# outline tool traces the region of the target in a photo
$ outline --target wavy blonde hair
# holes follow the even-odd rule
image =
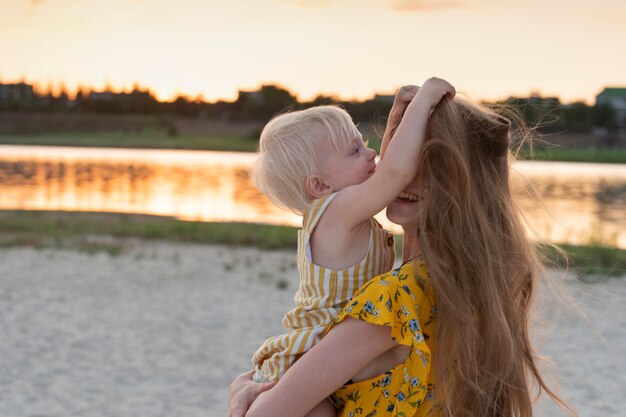
[[[305,184],[308,177],[317,174],[319,163],[324,157],[320,149],[320,144],[324,142],[330,143],[336,152],[360,135],[349,114],[343,109],[337,106],[327,105],[281,114],[269,121],[263,129],[260,137],[258,154],[252,170],[252,180],[256,187],[278,206],[301,215],[307,212],[313,198],[307,190]]]
[[[433,112],[419,160],[418,176],[424,180],[427,195],[420,217],[418,240],[423,257],[428,264],[437,301],[437,336],[440,348],[436,363],[438,370],[437,398],[444,402],[443,415],[447,417],[532,417],[533,389],[542,390],[571,413],[576,414],[545,383],[538,368],[538,358],[529,338],[529,316],[539,276],[543,269],[537,247],[527,238],[521,214],[512,193],[509,172],[513,157],[510,150],[510,121],[489,109],[456,97],[455,100],[444,99]]]

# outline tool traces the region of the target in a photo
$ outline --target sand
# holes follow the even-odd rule
[[[290,307],[297,282],[294,251],[261,251],[254,249],[125,240],[123,254],[114,257],[104,253],[89,254],[74,250],[16,248],[0,249],[0,417],[75,416],[94,417],[225,416],[228,387],[233,378],[250,367],[250,357],[266,337],[281,332],[280,319]],[[561,394],[585,417],[626,415],[626,366],[623,355],[626,350],[626,278],[584,284],[574,279],[567,279],[567,287],[596,326],[597,331],[578,315],[558,306],[547,290],[541,303],[547,322],[535,332],[539,350],[554,361],[560,374]],[[549,405],[541,403],[536,407],[538,415],[557,415]],[[597,330],[606,340],[606,345],[598,338]]]

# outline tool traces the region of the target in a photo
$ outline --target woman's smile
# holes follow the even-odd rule
[[[401,202],[411,203],[416,202],[419,200],[419,196],[416,194],[404,191],[397,197],[396,196],[396,200],[398,200]]]

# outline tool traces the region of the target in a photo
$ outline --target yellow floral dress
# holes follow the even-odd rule
[[[432,416],[437,415],[442,406],[435,400],[433,358],[436,353],[435,334],[436,307],[434,293],[429,283],[428,269],[422,260],[418,259],[406,263],[390,272],[374,278],[360,288],[336,320],[335,325],[348,316],[378,325],[390,326],[392,338],[398,343],[410,347],[410,352],[406,361],[383,374],[367,380],[348,383],[335,392],[331,398],[338,409],[338,416],[354,417],[393,416],[409,417],[414,416]]]

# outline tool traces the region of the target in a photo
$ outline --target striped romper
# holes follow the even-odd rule
[[[314,201],[303,220],[303,227],[298,233],[298,267],[300,283],[294,298],[296,306],[283,317],[282,325],[289,329],[289,333],[271,337],[257,350],[252,359],[256,371],[253,379],[257,382],[278,380],[294,362],[320,340],[326,327],[334,321],[355,292],[369,280],[392,269],[395,255],[393,235],[382,227],[374,218],[370,219],[371,225],[370,242],[368,250],[362,261],[347,269],[339,271],[332,270],[313,264],[311,258],[309,239],[319,220],[336,194],[336,193]]]

